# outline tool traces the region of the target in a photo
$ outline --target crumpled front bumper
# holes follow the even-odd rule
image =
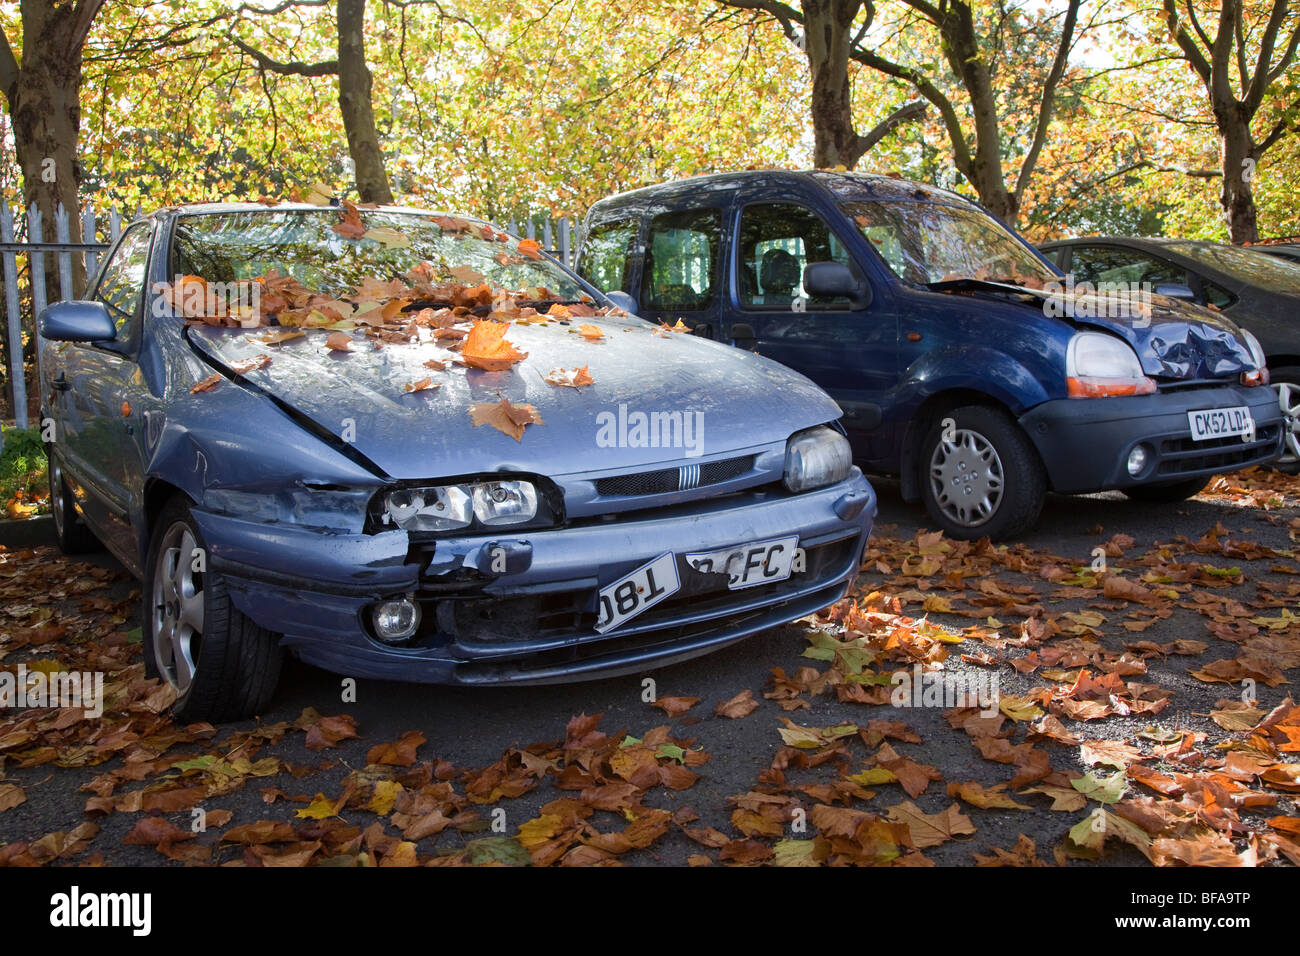
[[[1172,389],[1142,396],[1054,400],[1037,405],[1021,417],[1019,422],[1034,443],[1048,473],[1051,489],[1063,493],[1082,493],[1168,483],[1217,474],[1272,461],[1281,451],[1283,421],[1274,391],[1267,386],[1226,385]],[[1194,441],[1186,415],[1192,410],[1249,406],[1256,427],[1252,441],[1239,437]],[[1129,474],[1126,465],[1131,451],[1141,443],[1148,448],[1148,463],[1136,477]]]
[[[857,468],[843,483],[795,496],[772,488],[698,500],[684,505],[572,522],[563,528],[412,542],[400,530],[371,535],[326,534],[288,525],[266,525],[196,509],[193,513],[207,548],[209,569],[222,575],[236,607],[259,625],[277,633],[305,661],[345,675],[421,682],[474,684],[547,683],[632,673],[701,655],[821,609],[842,597],[856,573],[876,511],[876,494]],[[687,566],[681,555],[797,535],[807,566],[783,582],[736,590]],[[594,631],[598,590],[667,551],[675,553],[683,587],[679,593],[604,634]],[[369,610],[374,601],[409,595],[420,604],[424,623],[412,645],[387,646],[370,635]]]

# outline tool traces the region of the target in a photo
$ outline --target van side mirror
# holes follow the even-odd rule
[[[1192,289],[1185,284],[1177,283],[1157,283],[1154,288],[1153,293],[1159,295],[1184,300],[1194,301],[1196,297]]]
[[[37,325],[40,337],[53,341],[88,342],[110,341],[116,338],[117,330],[107,308],[103,303],[95,301],[64,301],[47,306],[40,314]]]
[[[857,278],[846,264],[830,261],[811,263],[805,267],[803,275],[803,288],[808,295],[816,297],[831,298],[848,298],[853,309],[866,309],[870,304],[872,299],[870,286],[865,280]]]

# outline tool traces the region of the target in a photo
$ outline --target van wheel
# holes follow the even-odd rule
[[[949,537],[971,541],[985,536],[995,540],[1016,536],[1036,524],[1046,495],[1046,475],[1036,451],[1016,422],[1003,410],[985,406],[962,406],[941,416],[924,439],[920,459],[922,493],[929,515]]]
[[[171,711],[179,721],[228,721],[257,715],[269,704],[278,682],[282,659],[278,636],[256,625],[233,606],[221,576],[207,569],[202,540],[185,499],[173,498],[162,510],[151,539],[143,588],[143,646],[147,676],[164,679],[178,692]]]
[[[1270,371],[1270,381],[1276,394],[1283,419],[1282,423],[1284,442],[1281,456],[1269,465],[1272,469],[1291,475],[1300,474],[1300,367],[1284,366]]]
[[[63,553],[70,555],[91,552],[99,549],[101,545],[95,535],[82,520],[77,511],[74,497],[68,488],[58,458],[47,449],[47,472],[49,485],[50,507],[58,546]]]
[[[1185,500],[1194,496],[1204,489],[1210,483],[1211,477],[1199,477],[1173,483],[1147,486],[1137,486],[1120,490],[1130,499],[1137,502],[1153,504],[1173,503]]]

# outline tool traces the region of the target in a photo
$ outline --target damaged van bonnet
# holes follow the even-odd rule
[[[835,403],[811,381],[768,360],[627,315],[528,240],[512,239],[484,223],[435,213],[340,206],[222,204],[163,210],[127,228],[92,281],[89,299],[50,306],[39,319],[43,412],[57,423],[49,449],[52,511],[61,547],[72,552],[102,543],[142,580],[145,667],[175,688],[174,710],[184,719],[234,719],[262,710],[274,692],[283,652],[350,676],[461,684],[543,683],[633,673],[707,652],[826,607],[844,594],[857,568],[875,511],[874,492],[854,465]]]

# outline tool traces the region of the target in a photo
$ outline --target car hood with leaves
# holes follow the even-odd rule
[[[801,375],[760,357],[628,317],[582,318],[586,330],[595,325],[604,335],[589,339],[578,332],[578,322],[510,325],[507,340],[528,358],[498,372],[459,365],[459,353],[432,341],[385,345],[361,334],[349,333],[351,352],[328,347],[326,339],[341,333],[309,329],[301,336],[273,346],[259,340],[261,331],[193,326],[187,332],[192,346],[224,375],[237,378],[310,426],[343,440],[391,478],[408,479],[498,471],[526,471],[556,476],[633,467],[784,442],[793,432],[839,418],[841,409],[818,387]],[[694,447],[642,447],[627,423],[636,413],[684,416]],[[469,409],[505,399],[515,406],[530,405],[542,423],[529,425],[519,441],[490,426],[475,426]],[[578,388],[560,386],[547,381],[553,370],[586,368],[594,384]],[[256,364],[260,355],[271,360],[239,376],[238,370]]]

